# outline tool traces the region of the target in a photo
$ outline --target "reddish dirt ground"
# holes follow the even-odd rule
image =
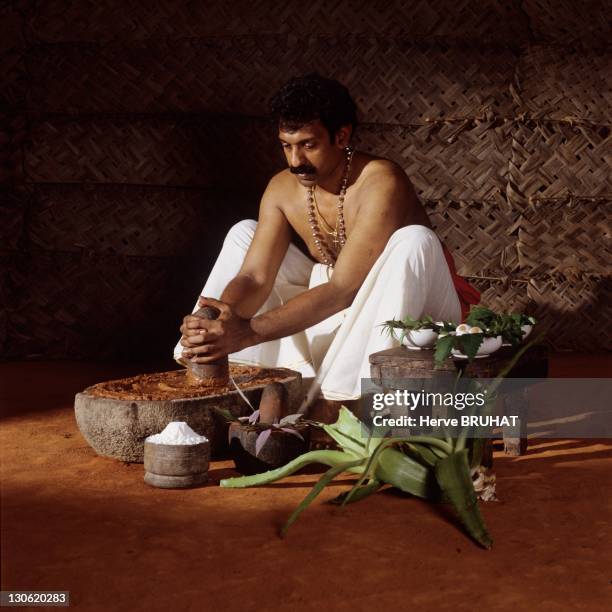
[[[72,409],[73,394],[94,382],[167,368],[168,364],[152,366],[70,363],[0,363],[2,516],[2,590],[70,590],[71,606],[84,610],[360,610],[365,609],[474,610],[604,610],[612,602],[611,503],[612,445],[610,440],[544,440],[532,442],[527,455],[515,458],[494,454],[500,502],[480,505],[495,544],[491,552],[478,549],[457,527],[449,510],[387,490],[344,510],[317,501],[291,529],[285,541],[276,536],[278,528],[317,478],[316,474],[301,475],[262,489],[228,490],[216,486],[219,479],[234,474],[230,460],[211,464],[211,485],[191,490],[160,490],[144,485],[141,464],[127,464],[97,456],[78,432]],[[610,376],[609,358],[559,355],[552,360],[551,376]],[[324,501],[347,489],[348,475],[328,488],[319,498]]]

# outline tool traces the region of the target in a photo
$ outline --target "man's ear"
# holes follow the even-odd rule
[[[337,130],[335,139],[335,143],[338,148],[345,148],[349,144],[352,131],[352,125],[345,125],[347,126],[342,126]]]

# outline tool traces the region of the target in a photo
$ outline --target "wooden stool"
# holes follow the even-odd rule
[[[371,377],[376,384],[386,390],[395,390],[394,381],[401,379],[432,379],[437,372],[457,373],[461,371],[463,376],[474,378],[495,378],[511,359],[516,349],[512,347],[503,347],[486,358],[476,359],[470,362],[464,359],[447,359],[445,363],[435,369],[434,350],[411,351],[401,346],[369,355]],[[499,394],[504,401],[504,415],[515,415],[519,417],[520,437],[503,428],[504,449],[506,454],[515,456],[525,453],[527,446],[527,405],[526,388],[523,384],[520,389],[505,388],[502,384]],[[534,346],[525,353],[509,374],[507,378],[546,378],[548,373],[548,360],[546,346]]]

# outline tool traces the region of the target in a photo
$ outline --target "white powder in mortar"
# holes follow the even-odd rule
[[[195,431],[191,429],[187,423],[183,422],[170,422],[162,432],[148,437],[144,441],[156,444],[183,445],[193,445],[209,441],[206,437],[198,435]]]

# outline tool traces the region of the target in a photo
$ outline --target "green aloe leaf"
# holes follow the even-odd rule
[[[364,459],[356,459],[356,460],[344,462],[327,470],[304,499],[294,511],[289,518],[283,527],[280,533],[281,537],[285,536],[290,526],[298,519],[301,514],[312,502],[320,493],[336,476],[350,468],[356,467],[364,462]]]
[[[476,468],[482,464],[482,460],[484,455],[484,451],[487,440],[487,438],[472,438],[470,446],[468,450],[469,454],[469,465],[470,469]]]
[[[354,490],[344,492],[328,502],[335,505],[343,505],[356,502],[366,498],[379,490],[384,484],[376,480],[372,480],[367,484],[360,487],[349,497],[349,494]]]
[[[330,466],[335,466],[354,459],[353,456],[341,451],[329,450],[319,450],[306,453],[300,456],[281,467],[258,474],[247,476],[237,477],[220,480],[220,486],[227,488],[242,488],[266,485],[291,475],[300,469],[308,465],[318,463]]]
[[[367,460],[362,474],[348,494],[345,503],[349,502],[357,490],[362,487],[366,479],[373,480],[373,474],[376,468],[377,462],[382,452],[387,448],[396,442],[392,439],[384,439],[386,440],[381,440]]]
[[[336,441],[339,446],[347,453],[351,453],[358,457],[363,457],[367,455],[367,436],[364,438],[365,427],[355,415],[345,407],[341,405],[337,421],[333,424],[323,424],[322,426],[325,432]]]
[[[440,451],[441,455],[436,454],[429,446],[423,444],[413,443],[405,443],[405,449],[408,455],[412,457],[426,467],[434,467],[440,457],[446,456]]]
[[[462,523],[471,537],[483,547],[489,549],[492,545],[492,541],[480,512],[470,473],[468,461],[468,451],[465,447],[463,450],[451,454],[437,463],[435,469],[435,476],[440,487],[454,507]]]
[[[439,487],[436,481],[433,469],[426,467],[394,448],[386,448],[380,455],[376,467],[374,477],[375,479],[393,486],[404,492],[421,498],[434,500],[439,499]]]

